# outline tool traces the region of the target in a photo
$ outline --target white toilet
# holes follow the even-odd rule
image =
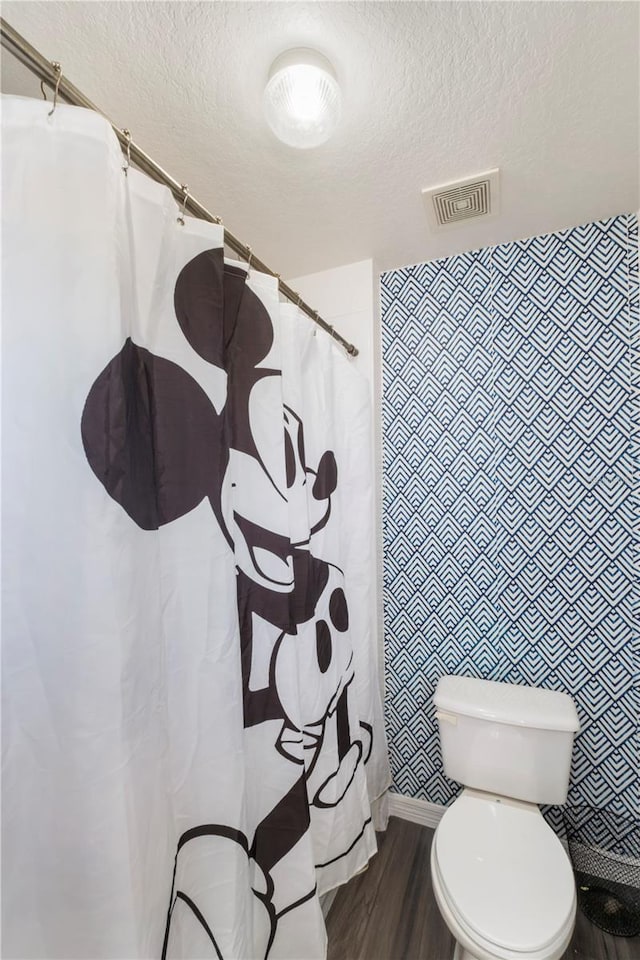
[[[561,843],[543,817],[537,804],[561,804],[566,801],[574,736],[580,727],[575,707],[569,695],[540,689],[457,676],[441,677],[434,699],[439,727],[445,776],[464,784],[465,790],[445,813],[436,830],[432,845],[431,870],[434,892],[441,913],[457,944],[453,960],[558,960],[566,949],[574,928],[576,909],[576,889],[570,861]]]

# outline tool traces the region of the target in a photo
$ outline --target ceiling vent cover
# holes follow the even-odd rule
[[[499,170],[495,169],[479,175],[432,188],[426,188],[422,190],[431,227],[435,229],[454,225],[472,219],[487,219],[497,214],[499,202]]]

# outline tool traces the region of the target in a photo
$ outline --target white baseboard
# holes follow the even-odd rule
[[[447,807],[423,800],[401,795],[388,791],[385,795],[385,799],[388,799],[388,814],[399,818],[433,828],[437,826]],[[326,919],[339,887],[335,887],[320,897],[320,901],[323,915]]]
[[[389,799],[389,815],[393,816],[430,827],[436,828],[447,807],[423,800],[390,792],[388,795]]]

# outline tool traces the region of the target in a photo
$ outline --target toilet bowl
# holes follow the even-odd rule
[[[444,815],[434,835],[431,854],[431,872],[435,897],[444,920],[456,941],[454,960],[559,960],[571,939],[576,913],[576,893],[572,868],[564,848],[544,819],[538,805],[466,788]]]

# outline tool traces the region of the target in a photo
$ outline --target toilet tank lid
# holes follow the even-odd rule
[[[473,717],[500,723],[560,731],[578,731],[580,726],[575,705],[571,697],[564,693],[526,686],[462,676],[442,676],[438,682],[434,697],[434,703],[437,709],[451,713]]]

